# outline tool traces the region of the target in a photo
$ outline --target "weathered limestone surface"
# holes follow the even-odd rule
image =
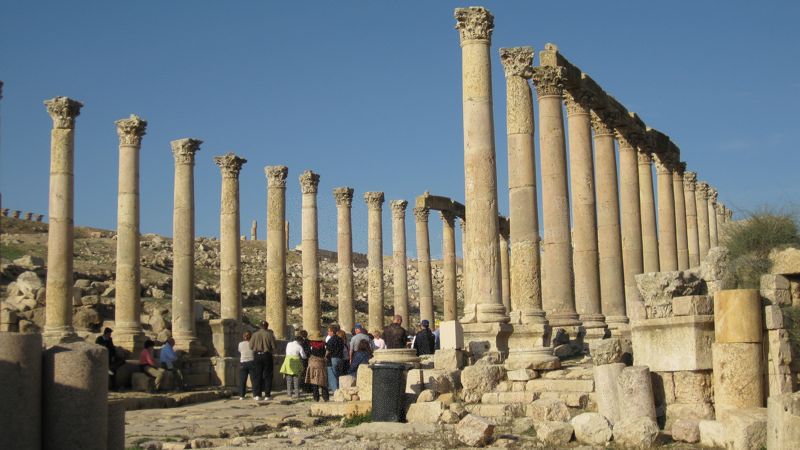
[[[800,392],[797,393],[769,396],[767,409],[768,413],[767,434],[766,445],[768,449],[779,449],[800,448]]]
[[[394,289],[394,314],[401,316],[405,326],[409,325],[408,304],[407,268],[406,245],[405,220],[406,207],[409,203],[405,200],[395,200],[391,202],[392,216],[393,281]]]
[[[576,440],[582,443],[593,445],[605,445],[612,437],[612,430],[610,425],[604,416],[598,413],[589,412],[580,414],[571,419],[570,422],[574,429]]]
[[[701,294],[704,282],[699,278],[697,273],[692,271],[672,271],[670,272],[661,272],[647,273],[636,275],[636,282],[641,296],[646,307],[647,318],[651,319],[668,317],[672,316],[672,298]]]
[[[222,181],[220,215],[220,285],[221,319],[240,321],[242,317],[241,278],[241,246],[239,238],[240,230],[239,185],[239,173],[247,160],[231,153],[213,158],[220,168],[222,176]]]
[[[0,449],[38,449],[41,445],[42,407],[42,335],[30,333],[0,332],[0,377],[3,381],[0,385],[0,419],[5,432],[0,433]]]
[[[646,273],[657,272],[660,270],[656,212],[654,193],[652,169],[652,157],[651,153],[640,146],[638,156],[639,191],[641,216],[643,255],[643,271]]]
[[[320,178],[319,174],[306,169],[299,177],[302,195],[302,212],[301,235],[303,279],[302,295],[303,313],[303,328],[309,332],[318,331],[320,327],[320,298],[318,246],[317,190]]]
[[[678,162],[673,169],[672,174],[673,192],[675,209],[674,213],[676,226],[675,225],[678,265],[677,270],[686,270],[690,268],[689,248],[687,225],[687,214],[684,191],[684,174],[686,162]]]
[[[762,339],[762,317],[761,300],[758,290],[752,289],[722,290],[714,295],[715,343],[760,343]]]
[[[711,247],[710,240],[708,206],[708,199],[709,187],[707,183],[703,182],[697,182],[695,192],[696,207],[698,228],[699,250],[699,257],[701,261],[706,257],[708,251]]]
[[[781,250],[773,250],[769,256],[772,263],[771,273],[785,275],[795,275],[800,274],[800,249],[796,248],[789,248]]]
[[[383,272],[382,207],[384,200],[384,192],[365,192],[364,199],[368,207],[368,321],[370,330],[382,330],[384,326]]]
[[[441,217],[443,226],[442,245],[443,273],[444,272],[443,291],[444,321],[457,320],[457,273],[456,260],[455,237],[455,214],[450,211],[441,211]],[[506,250],[506,259],[507,257],[507,248]]]
[[[693,295],[691,296],[676,297],[672,299],[672,311],[674,316],[712,315],[714,314],[714,304],[712,296],[702,295]]]
[[[334,188],[333,193],[337,207],[337,246],[338,288],[337,292],[338,298],[338,314],[340,326],[346,330],[352,330],[355,324],[355,311],[353,301],[354,296],[353,281],[352,246],[352,234],[351,211],[354,188],[346,187]],[[398,305],[395,301],[396,314],[403,314],[397,310],[402,308],[403,304]],[[403,324],[408,324],[407,308],[403,319]],[[407,307],[407,296],[405,306]]]
[[[622,371],[627,366],[623,363],[619,362],[610,364],[596,365],[593,369],[598,412],[604,416],[612,425],[618,422],[620,417],[619,402],[619,393],[617,380]]]
[[[705,370],[712,368],[712,356],[711,345],[714,341],[714,326],[713,315],[705,316],[688,316],[653,319],[636,322],[631,326],[634,361],[637,365],[649,366],[651,371],[662,372]]]
[[[639,185],[636,143],[634,132],[626,135],[624,131],[617,130],[617,136],[619,143],[620,165],[620,194],[622,243],[626,310],[627,315],[631,320],[644,317],[642,310],[642,316],[638,317],[632,313],[636,305],[642,305],[636,282],[635,275],[644,273],[641,217],[641,208],[639,198]]]
[[[267,180],[267,257],[266,280],[266,318],[277,338],[288,338],[286,304],[286,268],[287,236],[285,219],[286,199],[286,180],[289,169],[285,166],[266,166],[264,170]]]
[[[763,364],[762,347],[760,343],[712,343],[714,386],[714,399],[718,415],[721,410],[742,408],[763,407],[764,391],[763,375],[764,369]]]
[[[658,231],[659,253],[659,266],[661,271],[671,271],[678,270],[678,262],[674,195],[672,177],[672,156],[657,152],[654,157],[657,175],[658,195]]]
[[[656,443],[659,433],[659,429],[655,421],[645,417],[641,416],[614,424],[613,433],[614,441],[619,445],[629,448],[650,448]]]
[[[639,365],[624,368],[617,379],[618,401],[620,414],[620,421],[623,422],[639,417],[646,417],[651,419],[655,424],[656,418],[656,414],[650,369],[646,366]]]
[[[689,263],[689,267],[697,267],[700,263],[700,256],[697,211],[696,196],[695,192],[696,188],[697,174],[694,172],[685,171],[683,175],[683,193],[685,202],[686,218],[686,223]]]
[[[417,272],[418,296],[420,312],[420,320],[426,319],[432,322],[434,317],[432,278],[430,256],[430,247],[428,227],[429,209],[422,207],[415,207],[413,211],[415,217],[417,260],[418,271]]]

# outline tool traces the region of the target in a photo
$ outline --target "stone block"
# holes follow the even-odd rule
[[[495,404],[499,403],[499,394],[501,393],[495,392],[487,392],[482,395],[480,402],[482,404]]]
[[[576,392],[589,393],[594,391],[594,380],[565,380],[543,379],[535,379],[527,382],[526,387],[526,391],[541,392],[555,391],[558,392]]]
[[[694,295],[692,296],[677,297],[672,299],[673,316],[709,315],[713,315],[713,300],[711,296],[703,295]]]
[[[131,386],[132,390],[136,391],[147,392],[151,392],[155,390],[154,378],[151,377],[144,373],[140,372],[136,372],[131,375]]]
[[[715,416],[715,411],[712,403],[691,403],[689,404],[681,403],[666,404],[664,425],[664,429],[668,430],[673,427],[676,422],[680,420],[692,420],[696,421],[705,420],[712,420]]]
[[[576,416],[570,420],[570,424],[573,426],[576,439],[579,442],[591,445],[604,445],[612,439],[612,429],[605,417],[598,413],[583,413]]]
[[[671,431],[673,440],[690,443],[696,443],[700,441],[699,421],[691,419],[677,419],[671,427]]]
[[[715,343],[756,343],[762,341],[761,297],[756,289],[732,289],[718,292],[714,298]]]
[[[417,403],[421,403],[432,402],[436,399],[436,394],[433,390],[427,389],[422,391],[419,395],[416,400]]]
[[[712,402],[713,392],[711,371],[682,371],[673,373],[674,381],[675,402],[691,404],[694,403],[708,403]]]
[[[625,363],[615,363],[596,366],[594,368],[594,377],[595,389],[597,398],[598,412],[604,416],[612,424],[618,422],[619,418],[618,390],[617,383],[617,379],[625,367]]]
[[[791,346],[788,331],[784,329],[779,329],[777,330],[770,330],[767,332],[768,346],[768,357],[769,361],[778,366],[787,366],[791,364],[792,360]]]
[[[496,354],[499,355],[507,355],[509,351],[509,347],[508,342],[512,329],[511,325],[504,323],[479,323],[473,323],[463,324],[464,345],[475,360],[479,359],[486,355]]]
[[[121,400],[109,400],[108,405],[108,422],[107,445],[107,450],[125,450],[125,402]]]
[[[426,389],[430,389],[440,393],[450,392],[460,386],[461,382],[461,373],[457,371],[444,370],[440,369],[409,369],[407,372],[405,393],[417,395]]]
[[[771,251],[769,257],[772,263],[771,272],[775,274],[792,275],[796,275],[800,274],[800,249],[796,248],[788,248],[781,250],[775,250]]]
[[[539,377],[536,371],[529,369],[518,369],[516,370],[512,370],[507,372],[507,379],[510,381],[528,381]]]
[[[770,361],[769,371],[767,376],[769,392],[769,396],[780,395],[794,392],[794,385],[791,368],[788,366],[777,366],[773,367]]]
[[[520,404],[500,403],[495,404],[488,404],[470,405],[472,408],[472,413],[484,417],[494,418],[503,417],[509,418],[514,417],[520,417],[525,415],[525,405]]]
[[[766,274],[761,277],[759,293],[765,300],[772,305],[779,306],[787,306],[792,304],[791,289],[790,281],[785,276],[774,274]]]
[[[493,364],[479,363],[465,368],[461,373],[461,384],[463,385],[462,398],[468,403],[473,403],[478,401],[485,392],[492,391],[504,377],[505,373],[503,366]]]
[[[713,420],[702,420],[698,422],[698,426],[700,435],[700,442],[701,446],[708,447],[725,448],[728,441],[726,433],[725,427],[721,422]]]
[[[535,394],[534,392],[518,391],[514,391],[512,392],[506,392],[498,393],[497,402],[502,404],[519,403],[530,403],[534,400]]]
[[[635,276],[637,286],[645,306],[648,319],[664,318],[673,316],[672,307],[672,298],[700,294],[703,283],[696,272],[688,271],[668,271],[666,272],[655,272],[639,274]]]
[[[442,321],[439,326],[440,336],[440,349],[447,350],[464,350],[464,334],[462,324],[457,320],[453,321]]]
[[[548,421],[565,422],[569,421],[570,417],[569,409],[564,401],[557,399],[538,399],[526,406],[526,415],[532,418],[535,422],[540,421]]]
[[[589,345],[593,364],[597,366],[623,362],[624,352],[620,338],[610,338],[591,341]]]
[[[410,423],[437,423],[445,409],[446,409],[442,403],[437,401],[428,401],[430,402],[417,403],[411,404],[406,416],[407,421]]]
[[[367,364],[363,364],[358,367],[356,375],[356,384],[358,388],[359,396],[360,400],[365,401],[372,401],[372,371]]]
[[[764,308],[764,314],[765,330],[775,330],[784,328],[783,314],[779,306],[773,305],[769,305]]]
[[[763,387],[762,345],[758,343],[713,343],[713,352],[714,399],[718,415],[722,409],[734,409],[759,407],[763,405]]]
[[[434,368],[444,370],[460,370],[464,368],[466,364],[466,357],[464,351],[459,349],[438,349],[434,355]]]
[[[37,449],[41,448],[42,392],[42,338],[40,334],[30,334],[11,332],[1,332],[0,337],[0,404],[0,421],[5,431],[0,433],[0,449]]]
[[[675,402],[674,376],[674,372],[651,372],[651,381],[653,389],[657,415],[659,417],[664,416],[666,405]]]
[[[568,423],[557,421],[541,421],[533,423],[537,438],[548,447],[559,447],[566,446],[570,441],[574,432],[573,426]]]
[[[745,450],[765,448],[767,443],[767,408],[745,408],[747,409],[727,410],[720,414],[718,421],[722,422],[726,431],[727,438],[730,443],[726,448],[733,450]]]
[[[621,421],[613,426],[613,437],[615,442],[619,445],[629,448],[650,448],[654,446],[659,434],[659,429],[655,421],[649,418],[640,416]]]
[[[768,416],[767,427],[767,440],[766,447],[769,449],[795,449],[800,448],[800,392],[792,394],[786,394],[773,396],[769,397],[767,411]]]
[[[238,386],[239,357],[210,357],[213,370],[213,385],[220,386],[234,387]]]
[[[350,375],[343,375],[338,378],[339,383],[339,387],[340,389],[344,389],[354,387],[356,386],[356,378]]]
[[[714,316],[705,316],[686,316],[636,321],[631,326],[634,361],[635,364],[648,366],[652,372],[669,372],[691,370],[707,370],[712,368],[711,344],[714,340]]]
[[[485,419],[468,413],[456,426],[455,429],[456,437],[463,443],[469,446],[480,446],[489,442],[494,432],[494,425]]]
[[[318,402],[310,404],[309,415],[313,417],[331,417],[336,416],[349,417],[366,414],[372,411],[372,402],[363,400],[359,401],[356,401],[340,403],[336,402]]]
[[[656,420],[656,415],[651,376],[648,367],[644,366],[633,366],[624,368],[617,379],[618,401],[620,412],[620,421],[624,421],[642,416],[650,418],[654,423]]]

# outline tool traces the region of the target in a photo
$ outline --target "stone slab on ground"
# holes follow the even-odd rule
[[[491,438],[494,432],[494,425],[485,419],[468,413],[456,426],[456,436],[460,441],[469,446],[478,446],[486,444]]]
[[[109,400],[119,400],[124,403],[126,411],[132,411],[144,409],[171,408],[199,403],[204,403],[229,398],[234,394],[234,391],[228,388],[209,388],[207,389],[184,392],[146,393],[142,392],[109,392]]]
[[[534,422],[534,429],[539,440],[547,446],[558,447],[567,445],[572,438],[574,431],[573,427],[569,423],[557,421],[542,421],[538,422]]]
[[[309,408],[309,414],[313,417],[329,417],[333,416],[350,417],[357,415],[369,413],[372,409],[372,402],[361,400],[362,401],[340,402],[324,402],[312,403]]]

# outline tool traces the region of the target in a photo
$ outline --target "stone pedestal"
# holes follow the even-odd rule
[[[391,202],[392,214],[392,227],[393,273],[394,295],[393,301],[394,307],[394,314],[401,316],[403,324],[409,325],[408,304],[408,286],[407,267],[406,244],[405,218],[406,208],[409,203],[405,200],[395,200]]]
[[[238,386],[239,361],[239,357],[221,357],[211,357],[210,360],[213,370],[212,379],[212,384],[219,386],[234,387]],[[274,388],[277,385],[273,384]]]
[[[337,207],[337,243],[338,293],[338,314],[340,327],[345,330],[352,330],[355,324],[353,277],[352,250],[352,235],[351,212],[354,188],[346,187],[334,188],[333,193]],[[407,316],[402,323],[407,323]]]
[[[384,326],[383,267],[382,220],[382,205],[384,201],[384,192],[365,192],[364,199],[368,207],[368,327],[370,331],[383,330]]]
[[[560,367],[560,361],[558,357],[554,356],[550,347],[551,333],[550,325],[543,323],[512,323],[512,333],[508,338],[509,353],[505,363],[506,370],[528,369],[541,370],[552,370]]]
[[[42,403],[42,337],[38,334],[25,334],[13,332],[0,332],[0,404],[0,421],[4,430],[0,435],[0,449],[41,449]]]
[[[642,320],[633,322],[631,328],[634,363],[638,365],[648,366],[654,372],[692,371],[711,369],[712,365],[711,345],[714,341],[714,318],[710,315],[688,316]]]
[[[239,186],[239,176],[242,166],[248,161],[231,153],[213,158],[220,168],[222,177],[220,216],[220,288],[221,318],[240,321],[242,317],[241,278],[241,244],[239,239],[240,227]]]
[[[302,221],[301,226],[302,244],[302,262],[303,280],[302,291],[303,329],[312,333],[320,330],[321,309],[320,300],[320,284],[318,250],[317,190],[320,178],[319,174],[306,170],[299,177],[302,195]]]
[[[440,332],[440,349],[464,349],[464,332],[461,324],[457,319],[452,321],[444,321],[440,322],[439,330]]]
[[[212,348],[211,354],[217,356],[239,356],[238,350],[238,346],[243,332],[243,328],[241,322],[233,319],[218,319],[209,321],[212,333]]]
[[[417,297],[419,302],[420,320],[428,320],[432,322],[434,314],[433,307],[433,302],[432,279],[430,257],[430,248],[428,227],[429,209],[422,207],[415,207],[413,211],[415,218],[417,261],[417,278],[418,292]]]
[[[475,360],[490,352],[497,352],[506,357],[509,353],[509,337],[513,330],[511,325],[504,323],[479,323],[473,323],[463,324],[464,340],[465,346]]]
[[[267,193],[267,226],[266,299],[266,318],[277,339],[288,338],[286,303],[286,256],[288,249],[288,224],[285,220],[286,184],[288,170],[287,166],[268,166],[264,169],[268,184]]]

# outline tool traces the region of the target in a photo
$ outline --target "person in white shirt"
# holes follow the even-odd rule
[[[240,354],[240,369],[239,373],[240,394],[239,399],[244,400],[247,390],[247,381],[249,375],[252,385],[253,383],[254,367],[254,355],[253,351],[250,347],[249,342],[251,335],[250,331],[245,331],[243,337],[243,341],[238,344],[238,350]]]
[[[298,334],[294,340],[287,343],[285,351],[285,357],[280,372],[285,375],[287,387],[287,395],[298,399],[300,395],[300,380],[304,370],[302,360],[308,357],[305,352],[302,345],[303,340],[302,336]]]

